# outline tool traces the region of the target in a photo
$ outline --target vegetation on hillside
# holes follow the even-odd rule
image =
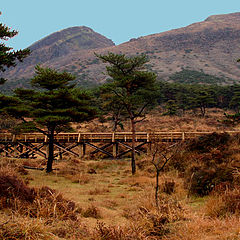
[[[169,79],[176,83],[193,84],[212,84],[210,85],[217,84],[224,84],[226,81],[226,79],[218,77],[194,70],[183,69],[183,70],[174,74],[170,75]]]

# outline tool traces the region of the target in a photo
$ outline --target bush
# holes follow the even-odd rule
[[[226,133],[214,133],[206,135],[205,135],[191,141],[188,145],[188,149],[191,151],[196,151],[202,153],[208,152],[213,148],[215,148],[226,145],[228,144],[230,139],[230,135]]]
[[[185,180],[185,185],[187,185],[189,190],[189,193],[194,195],[203,196],[207,195],[217,186],[221,183],[227,183],[230,187],[233,183],[234,178],[232,173],[232,169],[220,167],[213,169],[209,169],[198,167],[193,167]]]
[[[39,217],[48,219],[49,218],[56,218],[59,220],[65,220],[69,219],[73,220],[77,220],[78,209],[73,201],[65,200],[62,195],[56,191],[48,187],[44,187],[37,189],[28,187],[14,172],[2,167],[0,171],[0,204],[1,208],[10,209],[16,211],[21,215],[26,215],[35,218]]]
[[[231,190],[227,190],[223,193],[214,193],[210,198],[206,204],[206,212],[209,216],[214,217],[224,217],[234,215],[240,216],[240,188],[236,188]]]
[[[101,213],[99,209],[93,205],[89,206],[84,212],[83,210],[82,216],[86,218],[92,217],[93,218],[99,219],[103,217],[102,216]]]

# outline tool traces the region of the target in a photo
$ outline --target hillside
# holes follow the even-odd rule
[[[76,27],[67,29],[54,33],[30,46],[32,53],[22,64],[18,64],[16,68],[10,70],[6,74],[10,80],[8,84],[13,84],[18,79],[27,78],[31,77],[34,71],[34,66],[38,63],[55,68],[72,72],[77,76],[77,82],[83,85],[88,84],[96,84],[105,80],[106,76],[101,74],[104,70],[104,65],[96,59],[94,52],[103,53],[110,51],[132,55],[144,53],[148,55],[150,61],[146,68],[155,72],[158,74],[159,79],[169,80],[172,75],[183,70],[192,70],[216,76],[218,77],[217,84],[231,84],[235,82],[239,82],[240,76],[240,67],[236,61],[240,56],[240,12],[230,14],[211,16],[204,21],[192,24],[186,27],[137,38],[117,46],[110,40],[86,27]],[[25,80],[17,81],[17,85],[22,85]]]

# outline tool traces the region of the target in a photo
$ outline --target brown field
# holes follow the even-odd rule
[[[164,110],[159,107],[154,109],[148,114],[147,114],[145,119],[137,124],[136,131],[150,131],[148,132],[157,131],[218,131],[223,131],[240,130],[240,126],[232,126],[226,125],[221,122],[224,118],[225,111],[220,109],[208,109],[205,118],[200,117],[200,112],[196,111],[195,113],[191,112],[187,112],[182,116],[162,116]],[[98,132],[105,131],[112,131],[111,123],[107,121],[101,124],[97,119],[90,122],[84,124],[78,125],[73,125],[77,130],[81,132],[88,131]],[[123,125],[125,130],[117,129],[117,131],[131,131],[130,121],[125,121]]]
[[[154,196],[155,186],[155,171],[151,161],[151,155],[139,156],[137,160],[137,173],[131,177],[130,160],[126,158],[118,160],[78,159],[67,157],[63,160],[54,162],[54,168],[59,169],[50,174],[36,170],[27,170],[22,167],[23,164],[40,167],[46,163],[40,159],[11,159],[1,158],[0,165],[0,239],[79,239],[88,240],[92,239],[101,240],[153,240],[157,239],[168,240],[240,240],[240,191],[239,187],[240,179],[240,160],[239,137],[229,140],[228,145],[214,146],[207,152],[201,153],[190,151],[183,147],[160,175],[159,208],[156,208]],[[182,130],[187,131],[198,130],[211,131],[233,129],[222,125],[216,120],[222,117],[222,113],[213,110],[208,117],[201,119],[196,116],[172,117],[155,117],[151,115],[139,125],[139,131],[145,126],[153,126],[152,130]],[[209,194],[202,196],[192,194],[189,182],[194,183],[194,178],[191,174],[193,170],[202,168],[212,173],[215,169],[231,169],[233,176],[229,185],[222,182]],[[174,183],[172,191],[168,191],[169,182]],[[86,127],[89,131],[94,123],[90,123]],[[104,124],[94,127],[100,131]],[[196,141],[191,146],[198,146]]]

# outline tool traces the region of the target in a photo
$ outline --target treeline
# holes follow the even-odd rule
[[[214,107],[227,110],[228,109],[232,109],[237,113],[239,112],[240,94],[240,85],[225,86],[213,85],[186,84],[173,83],[161,82],[156,83],[157,91],[157,104],[163,106],[166,110],[166,114],[172,115],[177,114],[183,114],[187,110],[191,110],[195,111],[199,110],[202,116],[205,116],[207,108],[212,108]]]

